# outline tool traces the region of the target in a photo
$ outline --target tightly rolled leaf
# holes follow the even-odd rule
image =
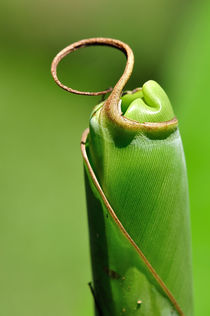
[[[166,122],[165,127],[160,129],[158,125],[153,130],[151,126],[134,131],[124,129],[118,133],[116,123],[108,121],[104,108],[105,102],[96,107],[90,118],[90,131],[87,138],[87,130],[83,137],[83,156],[85,160],[87,198],[95,298],[98,308],[102,315],[165,315],[181,315],[192,316],[192,281],[188,191],[186,170],[184,154],[180,135],[168,97],[159,85],[153,81],[149,81],[137,92],[125,95],[121,100],[121,108],[125,117],[140,122]]]
[[[68,53],[86,45],[110,45],[120,49],[125,53],[128,59],[124,73],[107,99],[94,108],[90,118],[89,128],[83,134],[81,144],[82,154],[84,159],[89,226],[93,279],[92,291],[94,296],[97,315],[110,316],[126,315],[131,316],[193,316],[190,222],[189,215],[188,187],[185,160],[182,143],[175,116],[169,100],[163,89],[155,81],[148,81],[142,87],[126,93],[122,96],[122,91],[132,71],[134,59],[130,47],[120,41],[101,38],[95,38],[74,43],[59,53],[55,59],[55,65]],[[101,94],[76,91],[61,84],[56,75],[56,68],[52,67],[52,73],[56,82],[66,90],[76,93],[91,94]]]

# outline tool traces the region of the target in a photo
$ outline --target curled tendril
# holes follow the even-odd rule
[[[65,48],[58,53],[53,60],[51,67],[51,71],[53,78],[58,85],[65,90],[72,93],[77,94],[91,96],[104,95],[109,92],[111,93],[104,103],[102,112],[106,121],[107,121],[112,128],[117,130],[118,132],[124,130],[130,131],[131,133],[135,133],[141,131],[148,133],[158,133],[170,130],[174,130],[177,126],[177,119],[175,118],[169,121],[153,123],[149,122],[141,123],[127,118],[122,115],[121,110],[119,106],[120,98],[122,94],[123,89],[130,77],[133,69],[134,61],[134,57],[132,49],[125,43],[121,41],[115,39],[99,37],[100,38],[92,38],[81,40],[70,45]],[[125,55],[127,59],[125,69],[122,75],[112,90],[112,87],[103,91],[93,92],[81,91],[73,89],[61,83],[57,76],[57,67],[59,63],[66,55],[79,49],[88,46],[110,46],[118,49],[122,51]]]
[[[70,45],[65,48],[57,54],[53,60],[51,67],[51,71],[53,78],[58,85],[65,90],[72,93],[76,94],[92,96],[102,95],[110,92],[113,90],[120,90],[120,94],[130,76],[132,72],[134,62],[134,58],[133,53],[130,47],[126,44],[118,40],[113,39],[109,38],[105,38],[99,37],[101,38],[93,38],[81,40]],[[93,92],[81,91],[73,89],[61,83],[57,76],[57,67],[60,61],[67,55],[79,49],[88,46],[110,46],[116,48],[120,50],[125,54],[127,58],[127,62],[125,70],[122,76],[114,88],[115,89],[109,88],[105,90],[97,92]]]

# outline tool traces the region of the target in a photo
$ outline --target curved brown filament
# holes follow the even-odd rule
[[[51,67],[51,71],[53,78],[58,85],[65,90],[72,93],[76,94],[94,96],[105,94],[113,90],[109,88],[103,91],[95,92],[89,92],[76,90],[69,87],[61,83],[57,76],[57,67],[59,63],[64,57],[70,53],[75,51],[81,48],[89,46],[110,46],[118,49],[125,53],[127,58],[127,62],[125,70],[122,76],[118,82],[114,89],[116,95],[116,87],[118,88],[117,91],[122,91],[125,84],[129,78],[132,72],[134,62],[134,58],[133,53],[130,47],[126,44],[118,40],[113,39],[109,38],[105,38],[99,37],[101,38],[93,38],[81,40],[70,45],[65,48],[57,54],[53,60]]]
[[[130,77],[133,69],[134,61],[134,57],[132,49],[128,45],[121,41],[115,39],[99,37],[100,38],[92,38],[81,40],[70,45],[65,48],[57,54],[53,60],[51,67],[51,71],[53,78],[58,85],[65,90],[72,93],[77,94],[91,96],[103,95],[109,92],[111,92],[108,98],[104,103],[103,110],[104,115],[112,124],[114,128],[118,128],[133,132],[144,131],[147,133],[154,132],[170,131],[174,130],[177,126],[178,122],[176,118],[166,122],[161,122],[153,123],[149,122],[141,123],[127,118],[122,115],[120,107],[120,98],[122,94],[123,89]],[[87,47],[89,46],[110,46],[116,48],[120,50],[126,55],[127,61],[125,69],[122,75],[117,83],[113,89],[111,88],[104,90],[105,91],[93,92],[81,91],[73,89],[61,83],[57,75],[57,67],[59,63],[66,55],[79,49],[80,48]]]

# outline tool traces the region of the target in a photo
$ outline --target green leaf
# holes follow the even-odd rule
[[[143,315],[141,316],[152,315],[175,316],[179,315],[168,296],[168,293],[156,274],[149,264],[141,251],[127,233],[117,218],[116,215],[106,199],[92,171],[85,152],[82,152],[86,161],[86,187],[91,248],[94,287],[97,303],[103,316],[128,315]]]
[[[132,100],[124,114],[125,117],[130,119],[135,120],[141,123],[146,122],[154,122],[169,121],[174,117],[174,113],[167,95],[161,87],[154,81],[150,80],[144,84],[141,91],[135,93],[135,99]],[[124,103],[128,103],[124,96],[125,101],[122,99],[123,108],[125,108]]]
[[[149,135],[144,130],[134,133],[125,141],[124,134],[112,134],[110,125],[103,124],[103,104],[94,111],[90,121],[90,131],[83,154],[85,160],[87,179],[87,198],[95,294],[104,315],[134,315],[165,316],[178,315],[193,316],[192,279],[190,226],[187,176],[183,148],[179,132],[177,128],[169,133],[166,124],[161,135],[152,136],[153,130]],[[148,86],[144,86],[144,98],[150,106],[159,106],[159,113],[154,112],[149,115],[151,122],[164,119],[170,119],[173,114],[170,103],[163,90],[156,84],[150,82]],[[128,109],[135,100],[131,100],[130,106],[127,98]],[[154,114],[155,120],[151,119]],[[143,301],[139,305],[138,301]]]

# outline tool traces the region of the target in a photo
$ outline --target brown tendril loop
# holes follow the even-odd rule
[[[109,38],[104,38],[100,37],[98,38],[92,38],[81,40],[70,45],[65,48],[58,53],[53,60],[51,67],[51,73],[55,82],[62,88],[67,91],[72,93],[82,95],[93,96],[102,95],[111,92],[113,89],[109,88],[103,91],[95,92],[79,91],[71,88],[61,83],[57,76],[57,67],[59,63],[64,57],[70,53],[75,51],[81,48],[89,46],[110,46],[118,49],[122,51],[126,55],[127,59],[126,67],[124,72],[114,89],[119,88],[119,84],[120,82],[120,89],[122,86],[122,84],[125,84],[129,78],[133,68],[134,60],[133,54],[131,48],[126,44],[118,40],[113,39]]]

